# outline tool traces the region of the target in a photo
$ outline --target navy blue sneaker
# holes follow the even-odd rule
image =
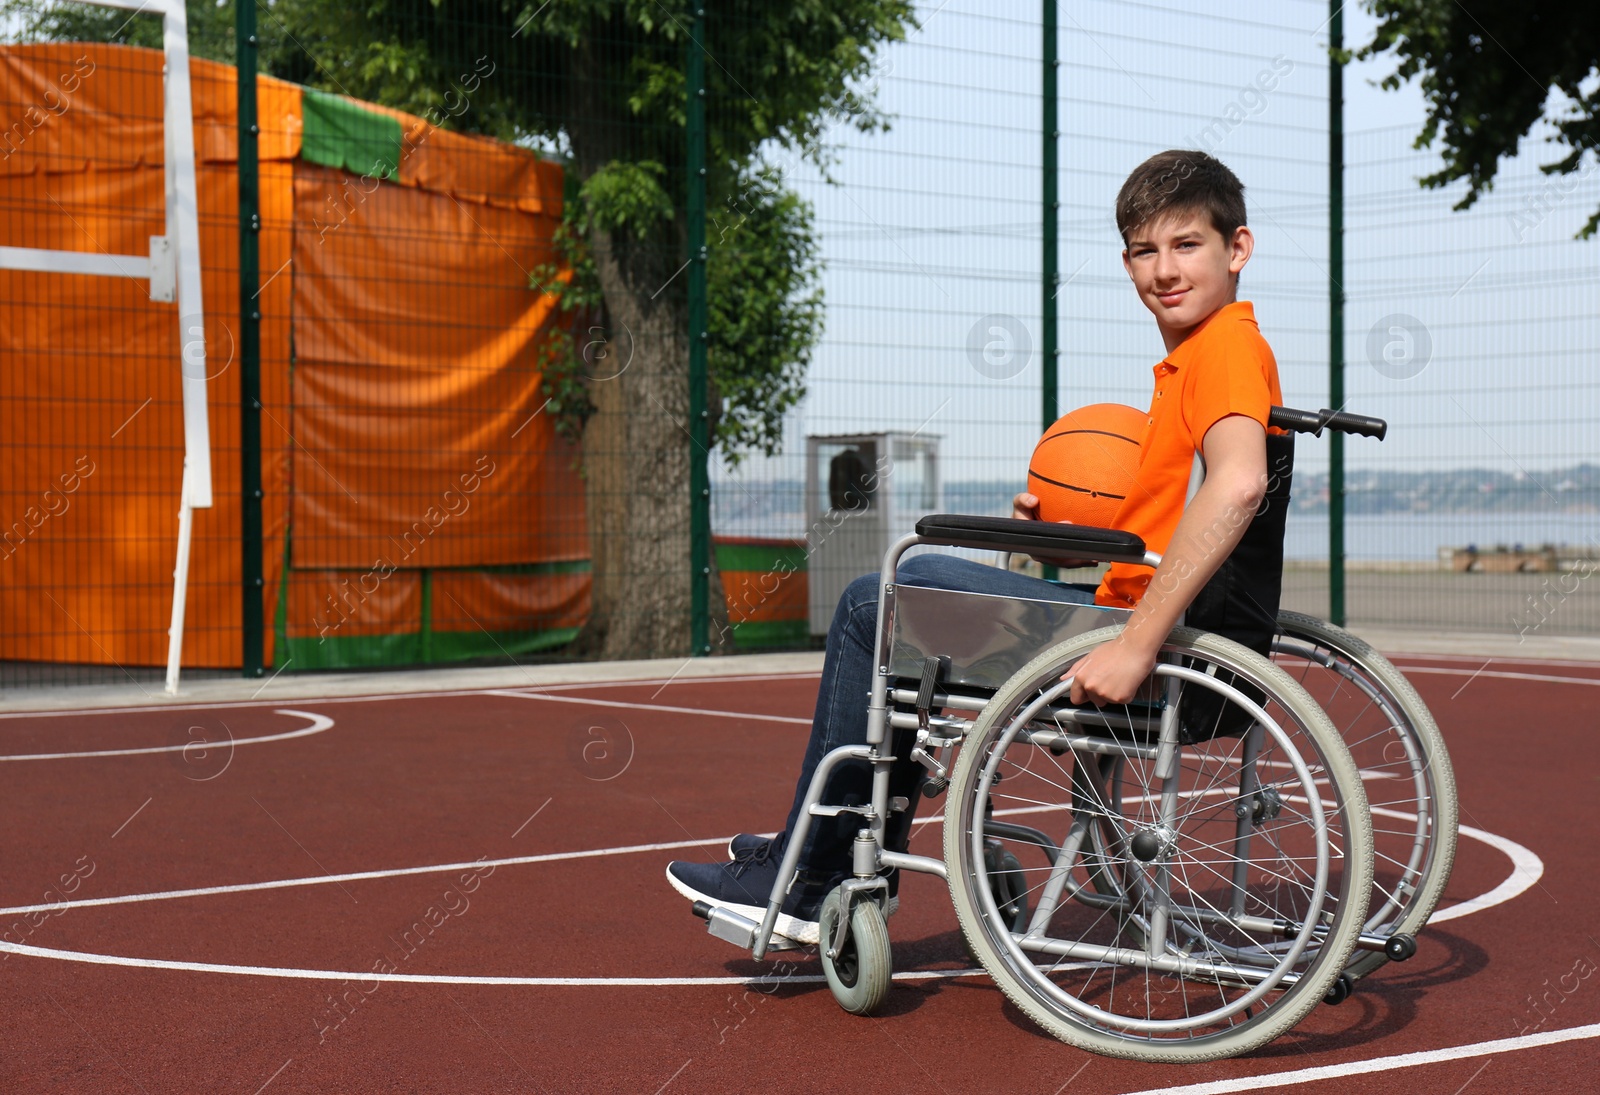
[[[785,845],[786,833],[782,832],[771,836],[756,834],[737,834],[731,838],[727,846],[730,860],[737,861],[741,855],[758,855],[769,856],[775,860],[781,860]],[[898,869],[887,872],[889,901],[886,912],[891,915],[899,908],[897,895],[899,876]]]
[[[702,901],[735,912],[759,923],[764,918],[766,906],[777,878],[781,855],[774,854],[773,843],[762,838],[759,844],[749,845],[732,862],[699,864],[676,861],[668,864],[666,878],[676,891],[693,901]],[[839,877],[800,870],[790,887],[774,929],[775,933],[801,943],[817,943],[819,935],[818,918],[821,905]]]
[[[742,854],[755,853],[769,845],[775,848],[773,855],[782,855],[784,833],[762,835],[741,833],[730,838],[727,848],[729,860],[738,860]]]

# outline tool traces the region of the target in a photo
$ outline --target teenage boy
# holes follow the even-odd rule
[[[1116,208],[1123,263],[1141,301],[1155,318],[1168,355],[1154,368],[1155,386],[1134,489],[1121,508],[1114,526],[1137,534],[1164,559],[1155,571],[1127,564],[1112,565],[1095,591],[1050,583],[949,556],[924,554],[904,561],[897,583],[1007,596],[1132,608],[1123,632],[1078,663],[1070,696],[1072,703],[1128,703],[1151,672],[1161,643],[1234,549],[1267,493],[1267,417],[1271,406],[1282,402],[1275,359],[1257,326],[1251,304],[1236,300],[1238,278],[1253,250],[1241,183],[1227,167],[1205,153],[1173,150],[1154,156],[1134,170],[1119,191]],[[737,835],[729,844],[730,861],[708,864],[670,863],[666,876],[677,892],[761,921],[789,832],[793,832],[813,773],[824,754],[840,745],[865,743],[879,577],[873,573],[847,586],[829,631],[816,711],[790,814],[777,838]],[[861,824],[853,814],[814,818],[775,931],[802,944],[817,941],[819,908],[828,891],[851,873],[850,844]],[[911,764],[897,767],[890,794],[906,794],[912,805],[889,821],[888,847],[905,847],[923,770]],[[855,760],[831,776],[823,802],[861,804],[870,796],[870,768]],[[1037,498],[1024,492],[1014,499],[1014,517],[1038,520]],[[1204,461],[1204,484],[1187,498],[1195,456]],[[897,906],[897,877],[891,875],[890,913]]]

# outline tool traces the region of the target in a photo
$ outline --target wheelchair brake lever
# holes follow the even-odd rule
[[[924,793],[931,797],[938,797],[949,784],[948,770],[941,762],[923,748],[930,735],[930,716],[936,690],[940,679],[948,673],[951,659],[947,656],[927,656],[924,660],[916,703],[916,711],[918,719],[918,735],[916,744],[912,751],[912,757],[930,772],[930,777],[924,785]]]

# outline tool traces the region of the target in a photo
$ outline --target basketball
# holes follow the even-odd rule
[[[1134,482],[1139,460],[1139,449],[1147,428],[1146,413],[1130,406],[1106,403],[1082,407],[1061,417],[1046,431],[1034,450],[1029,468],[1027,490],[1039,498],[1039,516],[1046,521],[1110,527]]]

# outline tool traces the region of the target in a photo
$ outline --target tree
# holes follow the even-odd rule
[[[1428,104],[1428,117],[1414,145],[1422,149],[1440,141],[1444,167],[1419,182],[1436,189],[1466,178],[1469,190],[1455,208],[1468,208],[1492,185],[1501,160],[1516,155],[1520,141],[1542,120],[1549,123],[1560,157],[1540,167],[1546,174],[1565,175],[1583,170],[1585,154],[1600,154],[1600,8],[1541,0],[1476,0],[1468,6],[1449,0],[1364,0],[1380,22],[1371,42],[1349,55],[1362,60],[1392,52],[1400,64],[1382,83],[1390,90],[1417,78]],[[1579,238],[1591,238],[1600,228],[1599,209],[1579,232]]]
[[[707,160],[712,438],[730,462],[749,450],[776,452],[784,413],[803,395],[804,368],[820,331],[821,301],[810,208],[786,186],[776,162],[804,157],[823,165],[821,133],[841,118],[867,130],[883,123],[859,88],[879,47],[904,36],[912,21],[912,0],[456,0],[365,0],[274,0],[259,9],[262,69],[286,79],[407,110],[440,124],[558,151],[569,158],[569,199],[561,239],[578,277],[562,291],[565,308],[592,310],[604,337],[569,339],[549,365],[550,406],[580,443],[594,565],[594,611],[579,646],[610,659],[689,652],[689,470],[686,292],[685,61],[693,10],[704,9],[708,111]],[[232,5],[189,0],[192,20],[226,10]],[[109,25],[73,34],[57,21],[56,36],[107,37]]]

